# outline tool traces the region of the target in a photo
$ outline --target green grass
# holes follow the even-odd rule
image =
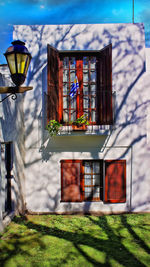
[[[0,235],[0,266],[13,267],[38,267],[59,266],[72,267],[109,266],[117,267],[126,266],[132,267],[136,266],[150,266],[150,214],[128,214],[124,215],[89,216],[69,215],[29,215],[25,217],[15,217],[11,224],[6,228],[4,233]]]

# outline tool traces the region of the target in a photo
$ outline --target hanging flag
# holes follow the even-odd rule
[[[75,78],[70,90],[70,97],[73,97],[79,88],[79,85],[78,80],[76,75],[76,78]]]

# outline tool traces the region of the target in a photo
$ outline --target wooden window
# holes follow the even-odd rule
[[[91,124],[113,124],[112,105],[112,59],[111,61],[112,53],[112,46],[110,45],[99,51],[78,51],[66,52],[58,51],[49,45],[48,46],[48,95],[47,116],[48,120],[55,119],[64,124],[68,124],[70,121],[74,121],[82,115],[85,114]],[[79,87],[76,94],[72,97],[70,97],[70,92],[73,82],[77,76]]]
[[[89,201],[103,201],[103,200],[107,203],[121,203],[126,201],[126,160],[113,160],[109,161],[97,160],[62,160],[61,163],[61,200],[66,202]],[[104,191],[104,197],[102,196]]]

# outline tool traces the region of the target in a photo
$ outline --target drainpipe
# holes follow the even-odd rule
[[[132,0],[132,22],[134,25],[134,0]]]
[[[2,201],[1,196],[2,198],[1,193],[1,179],[2,181],[1,174],[1,165],[0,167],[0,233],[3,229],[2,216]],[[0,144],[0,163],[1,161],[1,142]]]

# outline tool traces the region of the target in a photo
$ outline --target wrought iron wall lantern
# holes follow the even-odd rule
[[[0,102],[2,102],[7,98],[11,96],[14,101],[17,97],[16,93],[23,93],[26,91],[31,90],[34,88],[32,87],[22,87],[20,86],[24,83],[27,73],[28,69],[31,59],[31,55],[28,50],[25,46],[25,43],[19,40],[17,40],[12,42],[12,46],[9,47],[4,54],[6,58],[9,69],[11,74],[11,78],[13,82],[16,85],[13,87],[0,87],[0,94],[4,94],[9,93],[9,95],[8,95],[1,100]]]

